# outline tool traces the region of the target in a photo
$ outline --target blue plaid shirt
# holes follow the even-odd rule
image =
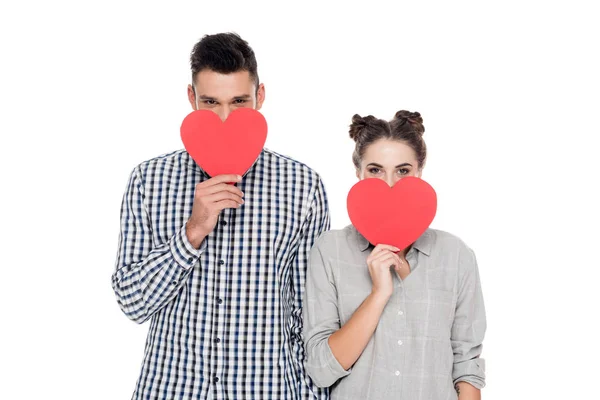
[[[120,307],[129,318],[138,323],[150,322],[141,372],[132,399],[326,399],[329,391],[316,388],[304,370],[304,350],[302,332],[302,305],[308,256],[315,239],[330,226],[326,194],[319,175],[303,164],[265,149],[238,185],[245,194],[245,202],[239,209],[227,209],[221,212],[217,226],[197,250],[190,244],[185,233],[185,224],[191,214],[196,184],[209,178],[185,151],[181,150],[146,161],[133,170],[122,204],[118,255],[112,283]]]

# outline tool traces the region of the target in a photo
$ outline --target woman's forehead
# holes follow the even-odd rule
[[[395,165],[401,162],[407,162],[416,161],[416,155],[412,148],[406,143],[399,141],[385,139],[381,139],[368,146],[363,157],[363,162],[369,163],[374,162],[381,164],[384,163],[390,163]]]

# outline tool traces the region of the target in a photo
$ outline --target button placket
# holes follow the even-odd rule
[[[397,337],[396,346],[398,356],[397,357],[397,361],[399,363],[394,366],[397,368],[404,364],[405,353],[404,348],[404,343],[402,339],[406,335],[407,323],[404,311],[406,307],[406,302],[404,286],[402,281],[399,283],[397,300],[394,305],[396,310],[396,314],[391,314],[397,322],[399,337]],[[399,369],[394,372],[394,376],[402,378],[401,370]]]
[[[225,299],[227,288],[226,286],[228,270],[226,260],[230,260],[229,249],[229,244],[231,240],[231,224],[226,223],[232,210],[226,209],[221,212],[220,221],[221,229],[217,229],[220,243],[217,249],[220,253],[216,254],[217,260],[217,267],[215,273],[217,278],[218,286],[214,292],[214,307],[217,309],[215,313],[217,317],[214,322],[215,324],[213,331],[213,344],[216,356],[215,359],[216,363],[214,373],[214,382],[218,384],[220,375],[222,374],[224,356],[222,343],[225,339],[223,315],[225,311],[222,305]]]

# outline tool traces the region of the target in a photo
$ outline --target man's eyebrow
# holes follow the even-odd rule
[[[245,94],[241,95],[235,96],[231,99],[234,100],[247,100],[251,99],[251,96],[248,94]],[[210,96],[200,94],[198,97],[199,99],[204,100],[219,101],[215,98]]]

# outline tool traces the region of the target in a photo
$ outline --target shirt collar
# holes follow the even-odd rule
[[[433,242],[433,236],[429,228],[413,243],[412,247],[424,254],[428,256],[431,254],[431,249]],[[359,244],[359,249],[363,252],[370,248],[374,247],[369,241],[352,226]]]
[[[195,161],[188,152],[184,150],[187,165],[196,171],[202,176],[206,179],[209,179],[210,177]],[[255,167],[258,162],[264,155],[264,148],[252,165],[242,176],[243,178],[251,172]]]

